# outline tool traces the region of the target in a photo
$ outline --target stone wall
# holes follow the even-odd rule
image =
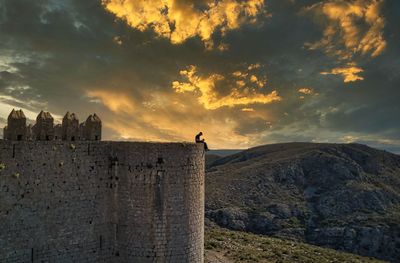
[[[0,141],[0,262],[203,262],[204,184],[204,155],[201,145],[173,143],[92,142],[79,142],[71,143],[54,141],[46,142],[22,142]]]

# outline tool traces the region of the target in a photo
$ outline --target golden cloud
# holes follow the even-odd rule
[[[361,68],[357,67],[354,61],[356,56],[364,56],[369,55],[374,58],[382,53],[385,49],[387,44],[383,36],[385,24],[385,19],[381,13],[384,0],[356,0],[352,1],[342,0],[331,0],[318,3],[306,9],[309,12],[313,12],[325,26],[322,39],[314,43],[306,43],[307,47],[312,50],[317,49],[323,49],[326,54],[330,56],[336,57],[339,61],[352,64],[352,66],[345,66],[332,69],[330,72],[322,72],[323,75],[331,74],[344,76],[344,82],[352,82],[364,79],[357,74],[363,71]]]
[[[121,113],[132,113],[135,109],[134,105],[133,100],[129,98],[126,94],[116,92],[112,92],[104,90],[93,90],[91,91],[87,91],[87,96],[90,98],[94,98],[98,99],[107,107],[112,111],[114,112]]]
[[[257,75],[253,72],[261,68],[261,66],[258,62],[257,64],[250,64],[245,71],[236,71],[232,73],[233,77],[240,79],[236,81],[239,87],[240,86],[244,86],[246,85],[246,81],[255,84],[258,88],[262,88],[266,85],[267,81],[266,75],[261,77]]]
[[[183,70],[179,73],[187,80],[184,82],[174,81],[172,84],[172,88],[178,93],[192,92],[198,94],[198,102],[207,109],[212,110],[227,106],[228,107],[233,107],[239,105],[262,104],[267,104],[281,100],[281,98],[275,90],[267,94],[258,93],[256,89],[247,87],[248,83],[252,83],[252,81],[246,82],[242,79],[235,80],[236,87],[234,87],[228,95],[222,97],[218,96],[218,92],[216,90],[216,84],[220,81],[225,80],[224,76],[217,74],[213,74],[207,77],[202,77],[197,74],[197,68],[194,66],[189,66],[187,70]],[[247,73],[242,73],[238,71],[233,73],[234,76],[241,78],[250,74]],[[257,78],[257,88],[259,88],[259,82]]]
[[[252,108],[242,108],[241,111],[244,112],[253,112],[256,111]]]
[[[246,148],[254,144],[255,139],[250,136],[245,136],[238,134],[235,130],[238,123],[232,119],[224,119],[208,117],[200,120],[193,119],[182,119],[172,118],[164,112],[156,114],[149,112],[140,112],[145,115],[146,121],[142,125],[135,122],[126,120],[116,116],[105,123],[106,127],[115,131],[120,135],[121,139],[128,140],[153,141],[186,141],[193,142],[195,134],[202,130],[208,143],[213,148]]]
[[[307,44],[310,49],[314,49],[323,48],[328,55],[336,56],[342,60],[351,60],[355,54],[360,54],[365,55],[370,53],[373,58],[382,53],[386,46],[386,42],[383,36],[383,32],[385,24],[385,20],[381,13],[381,11],[384,0],[357,0],[353,1],[341,0],[330,0],[321,2],[310,7],[307,10],[311,11],[320,16],[324,17],[326,21],[322,39],[315,43]]]
[[[141,31],[152,29],[159,36],[168,38],[173,44],[179,44],[192,37],[199,36],[208,48],[213,48],[212,34],[218,30],[224,34],[225,32],[239,28],[243,23],[255,23],[258,15],[264,13],[264,0],[249,0],[245,1],[233,0],[228,0],[212,1],[214,0],[192,1],[170,0],[102,0],[103,6],[110,12],[114,14],[119,18],[126,20],[130,26]],[[217,49],[224,50],[228,47],[222,43]]]
[[[211,148],[246,148],[256,145],[260,138],[261,134],[267,127],[260,127],[260,133],[243,133],[240,129],[244,119],[250,122],[255,121],[259,124],[263,122],[275,122],[276,118],[266,108],[256,104],[265,104],[281,100],[276,91],[269,91],[258,86],[257,82],[261,80],[266,81],[263,66],[252,65],[243,65],[235,74],[229,73],[225,75],[217,74],[208,74],[202,75],[195,66],[191,66],[180,72],[180,78],[173,82],[171,89],[152,89],[152,92],[142,92],[139,97],[135,97],[137,93],[134,86],[125,86],[118,89],[110,87],[90,87],[85,91],[88,101],[104,105],[103,112],[100,112],[105,126],[105,132],[113,131],[114,136],[108,139],[117,140],[164,141],[194,141],[194,135],[201,131],[205,134],[205,137]],[[142,89],[147,90],[146,84],[142,84]],[[257,81],[251,80],[253,76],[257,77]]]
[[[299,87],[298,92],[305,95],[310,95],[314,93],[312,89],[311,88],[307,88],[306,87],[302,88],[300,88]]]
[[[189,99],[174,92],[153,92],[144,97],[141,105],[131,96],[129,91],[116,92],[112,90],[103,89],[89,91],[87,93],[92,102],[103,104],[109,111],[102,114],[102,118],[107,129],[114,131],[117,136],[111,139],[119,140],[162,141],[194,141],[194,135],[201,131],[205,134],[207,141],[212,148],[246,148],[254,145],[257,140],[257,134],[253,135],[242,135],[237,133],[236,129],[239,124],[237,120],[226,115],[207,110],[202,105],[198,104],[196,98]],[[269,117],[264,113],[262,117]]]
[[[345,83],[358,81],[359,80],[363,80],[365,79],[357,74],[364,72],[362,71],[364,70],[351,64],[345,67],[340,67],[332,69],[330,72],[321,72],[322,75],[342,75]]]

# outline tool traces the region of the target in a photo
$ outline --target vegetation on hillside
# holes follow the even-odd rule
[[[275,262],[280,263],[291,262],[316,262],[320,263],[337,262],[384,262],[378,260],[347,253],[339,252],[334,250],[296,242],[263,236],[242,232],[228,230],[220,228],[206,228],[205,237],[206,263],[219,263],[242,262],[256,263],[259,262]]]
[[[302,242],[396,262],[400,262],[400,156],[359,144],[285,143],[261,146],[215,160],[207,167],[206,182],[206,218],[225,228],[295,240]]]

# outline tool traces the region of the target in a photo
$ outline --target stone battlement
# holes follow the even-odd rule
[[[189,143],[162,143],[79,141],[75,142],[55,141],[0,141],[0,262],[181,262],[203,263],[204,221],[204,150],[202,145]]]
[[[36,123],[32,126],[27,124],[27,120],[22,110],[15,110],[13,109],[7,120],[7,125],[4,129],[3,135],[5,140],[18,141],[27,141],[31,140],[44,141],[62,140],[67,141],[77,141],[81,140],[96,141],[101,140],[102,127],[102,123],[99,117],[95,113],[87,118],[86,121],[80,124],[77,115],[74,113],[67,112],[63,119],[61,124],[54,125],[54,119],[49,112],[41,111],[36,119]]]

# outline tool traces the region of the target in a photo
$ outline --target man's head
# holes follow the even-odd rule
[[[200,131],[199,135],[203,135],[202,131],[201,133]]]

